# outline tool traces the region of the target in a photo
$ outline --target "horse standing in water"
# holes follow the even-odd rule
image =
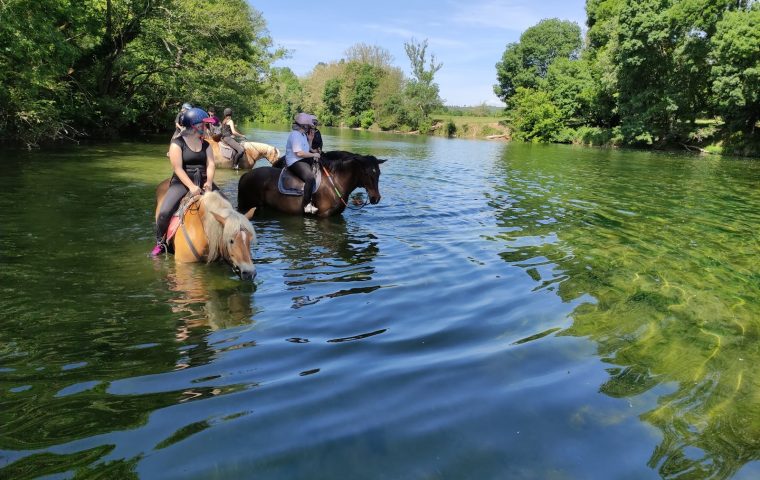
[[[333,151],[322,154],[320,161],[323,174],[319,185],[312,196],[313,204],[318,208],[317,217],[326,217],[341,214],[348,205],[349,195],[357,188],[364,188],[367,192],[370,204],[377,204],[381,198],[379,190],[380,164],[386,161],[370,155],[362,155],[344,151]],[[246,173],[240,178],[238,188],[238,211],[245,212],[257,207],[269,207],[288,214],[303,215],[302,196],[281,193],[279,186],[279,179],[282,169],[273,167],[260,167]],[[303,182],[298,180],[302,188]]]
[[[245,156],[240,160],[239,168],[244,169],[252,169],[258,159],[266,158],[272,164],[276,162],[280,155],[280,150],[273,146],[263,143],[247,141],[242,141],[241,145],[245,150]],[[213,152],[215,161],[217,168],[232,168],[232,159],[229,155],[230,148],[225,145],[219,140],[207,135],[205,139],[209,144]]]
[[[243,280],[252,280],[257,273],[251,257],[250,246],[256,242],[255,231],[249,220],[253,214],[253,210],[244,215],[235,211],[229,201],[217,192],[213,191],[182,201],[179,212],[179,224],[175,229],[170,226],[167,242],[177,261],[189,263],[204,261],[209,263],[218,259],[224,259]],[[159,208],[168,187],[168,181],[160,183],[156,193],[157,204],[156,209],[156,219],[159,213]]]

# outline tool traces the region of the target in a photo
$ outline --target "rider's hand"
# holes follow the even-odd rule
[[[316,160],[319,160],[320,158],[320,154],[316,152],[312,154],[314,155],[313,156],[312,158]]]
[[[193,197],[194,196],[200,195],[202,192],[201,188],[196,185],[193,185],[193,187],[190,191]]]
[[[204,190],[207,191],[207,192],[212,190],[212,185],[209,183],[205,183],[203,187]]]

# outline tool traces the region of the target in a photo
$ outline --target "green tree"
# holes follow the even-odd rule
[[[340,99],[341,81],[339,78],[331,78],[325,84],[322,98],[324,106],[321,113],[322,121],[325,125],[333,126],[339,125],[340,116],[342,108]]]
[[[584,60],[572,60],[565,58],[557,58],[549,67],[546,80],[546,90],[549,94],[553,104],[558,108],[564,120],[572,119],[588,122],[593,116],[591,110],[594,94],[594,86],[589,64]]]
[[[710,55],[712,66],[710,73],[715,104],[729,129],[746,133],[754,133],[760,114],[760,4],[754,3],[755,8],[751,10],[728,12],[717,25]]]
[[[138,125],[144,128],[170,128],[177,106],[184,101],[203,105],[210,104],[235,106],[240,115],[252,111],[264,75],[272,61],[283,53],[273,49],[263,18],[243,0],[84,0],[78,3],[61,0],[9,0],[0,3],[0,40],[5,47],[0,54],[0,72],[5,92],[0,93],[0,138],[21,139],[29,145],[47,139],[89,134],[106,135]]]
[[[439,94],[439,87],[434,81],[434,77],[443,65],[436,62],[435,56],[431,54],[428,62],[427,55],[428,39],[418,43],[413,39],[403,45],[410,61],[413,78],[408,82],[404,93],[406,106],[406,117],[411,127],[423,130],[429,129],[430,122],[430,115],[436,108],[440,108],[443,104]]]
[[[555,59],[560,58],[574,59],[578,57],[582,43],[580,27],[572,22],[555,19],[545,19],[527,30],[522,34],[518,43],[508,44],[500,62],[496,63],[497,77],[497,84],[493,86],[495,94],[509,106],[511,97],[515,94],[518,87],[531,88],[537,88],[547,75],[549,66]]]
[[[297,76],[287,67],[273,68],[264,86],[264,93],[263,97],[265,100],[260,103],[259,119],[265,122],[280,124],[290,124],[297,113],[302,111],[303,99],[303,92],[301,84]]]
[[[365,111],[372,110],[372,104],[374,97],[375,91],[379,84],[379,78],[382,74],[382,70],[369,64],[359,63],[349,63],[346,74],[349,78],[350,85],[347,91],[347,97],[344,107],[344,118],[351,119],[348,126],[355,127],[360,125],[360,119]]]
[[[557,141],[559,132],[564,128],[561,111],[552,101],[549,94],[544,91],[518,87],[513,98],[513,116],[512,125],[514,129],[513,136],[519,140],[537,142],[548,142]]]

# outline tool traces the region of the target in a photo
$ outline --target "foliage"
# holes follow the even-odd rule
[[[509,105],[511,97],[516,94],[517,88],[538,88],[548,72],[549,66],[556,58],[576,59],[582,46],[580,26],[572,22],[555,19],[546,19],[531,27],[522,34],[518,43],[508,44],[501,61],[496,64],[497,76],[498,83],[494,86],[494,91],[499,98]]]
[[[497,67],[496,93],[506,102],[518,138],[597,144],[605,139],[611,144],[647,145],[659,148],[706,143],[720,137],[723,152],[759,154],[757,124],[760,116],[760,3],[742,0],[586,0],[588,33],[585,48],[580,48],[578,31],[572,32],[569,22],[543,20],[522,35],[519,42],[508,45]],[[700,127],[698,119],[719,117],[725,120],[715,133]],[[547,93],[549,103],[541,107],[529,105],[524,99],[542,100],[538,92]],[[538,126],[554,124],[557,130],[550,134]],[[554,114],[554,107],[559,111],[559,119]],[[526,89],[518,99],[520,88]]]
[[[552,102],[549,94],[545,91],[518,87],[512,100],[514,115],[513,122],[515,139],[536,142],[549,142],[556,141],[558,132],[564,127],[561,110]]]
[[[0,54],[0,74],[4,87],[0,97],[0,138],[22,141],[30,146],[42,141],[90,135],[105,135],[132,130],[135,125],[152,129],[171,126],[179,104],[185,101],[202,105],[234,106],[241,116],[253,111],[263,78],[273,60],[283,53],[273,49],[263,18],[243,0],[85,0],[78,2],[43,0],[32,5],[28,0],[9,0],[0,3],[0,44],[7,46]]]
[[[760,4],[755,3],[756,8],[750,11],[737,11],[727,13],[717,25],[711,53],[712,66],[710,74],[717,109],[730,129],[749,133],[756,129],[756,124],[760,118],[760,8]]]
[[[413,39],[403,45],[410,61],[413,78],[407,84],[405,92],[407,115],[406,119],[411,127],[427,132],[432,124],[430,120],[430,115],[436,108],[440,108],[443,103],[439,95],[439,86],[433,82],[435,73],[442,67],[442,63],[436,63],[435,56],[431,55],[428,62],[426,50],[428,45],[427,39],[418,43]]]
[[[298,78],[288,67],[283,68],[273,68],[264,85],[264,94],[263,96],[266,100],[260,103],[258,115],[258,119],[265,122],[276,123],[289,124],[298,112],[302,111],[302,99],[303,95],[301,83]]]

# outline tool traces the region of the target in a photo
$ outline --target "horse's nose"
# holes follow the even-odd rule
[[[241,280],[252,280],[255,278],[256,274],[255,268],[254,270],[241,270],[239,274]]]
[[[381,195],[376,195],[378,196],[370,197],[370,203],[374,205],[378,203],[379,203],[380,199],[381,199]]]

